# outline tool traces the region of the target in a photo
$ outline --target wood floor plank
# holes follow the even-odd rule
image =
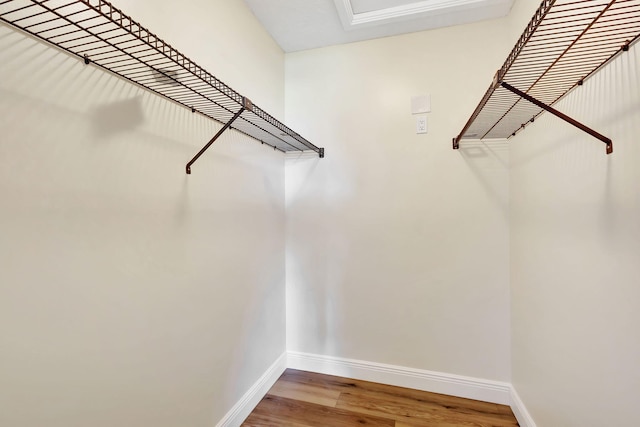
[[[295,383],[312,385],[316,387],[343,392],[351,387],[355,386],[354,380],[346,378],[309,372],[305,371],[291,369],[287,369],[280,378],[282,380]]]
[[[288,369],[243,425],[248,426],[327,427],[346,427],[366,425],[372,426],[409,427],[517,427],[518,423],[510,408],[507,406],[369,382]]]
[[[464,405],[457,404],[456,399],[449,397],[445,403],[431,400],[431,394],[426,393],[418,398],[406,395],[407,390],[390,387],[389,392],[383,391],[358,390],[342,393],[336,407],[354,412],[378,416],[392,417],[397,420],[408,418],[423,421],[438,422],[453,421],[460,425],[481,426],[514,426],[513,416],[497,413],[491,405],[488,412],[470,408]]]
[[[333,390],[311,384],[307,384],[287,381],[286,379],[281,379],[269,390],[269,394],[276,396],[288,398],[292,399],[331,407],[335,407],[336,404],[341,393],[337,390]]]
[[[320,405],[267,394],[243,424],[244,427],[270,424],[260,424],[258,420],[268,420],[276,425],[315,427],[321,426],[342,427],[364,426],[373,427],[395,427],[395,420],[355,413],[349,411],[332,408]]]
[[[496,405],[499,413],[515,417],[511,408],[512,407],[510,407],[506,405]]]
[[[300,424],[293,422],[275,414],[274,415],[268,414],[260,414],[252,413],[243,423],[240,427],[310,427],[306,424]]]
[[[431,402],[395,396],[390,394],[376,393],[343,393],[335,407],[353,412],[377,416],[389,417],[395,420],[401,421],[407,418],[431,425],[454,423],[461,426],[487,427],[492,426],[506,427],[515,425],[510,417],[500,414],[481,413],[476,411],[460,411]]]
[[[432,420],[426,421],[410,420],[405,422],[403,421],[396,421],[395,427],[483,427],[479,424],[467,422],[463,424],[457,421],[442,421]]]
[[[309,384],[320,387],[347,393],[359,394],[382,393],[396,398],[407,399],[413,399],[426,405],[433,405],[457,412],[472,414],[491,414],[512,416],[511,410],[508,406],[433,393],[417,390],[346,378],[288,369],[281,378],[289,382],[295,382],[301,384]]]
[[[280,378],[289,382],[296,382],[302,384],[312,384],[316,386],[344,392],[354,389],[360,389],[372,391],[382,391],[389,392],[392,388],[397,393],[410,397],[422,398],[426,395],[430,396],[430,400],[434,400],[451,403],[452,399],[460,404],[483,411],[491,411],[499,413],[497,406],[504,406],[481,401],[461,398],[400,387],[334,376],[315,373],[291,369],[287,369]]]
[[[454,421],[450,420],[440,421],[435,420],[425,421],[421,421],[411,419],[407,421],[396,421],[396,427],[502,427],[500,426],[495,426],[488,424],[477,423],[470,421]]]

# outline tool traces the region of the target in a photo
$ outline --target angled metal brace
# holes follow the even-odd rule
[[[560,112],[552,107],[521,91],[505,82],[500,82],[501,86],[519,96],[556,116],[580,129],[605,143],[606,145],[606,154],[612,154],[613,150],[612,140],[568,116]]]
[[[191,175],[191,167],[194,162],[218,139],[233,123],[245,110],[251,110],[253,105],[249,99],[242,97],[242,106],[228,122],[223,126],[203,148],[196,154],[186,166],[186,173]]]

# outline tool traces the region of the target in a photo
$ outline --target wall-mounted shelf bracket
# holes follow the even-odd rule
[[[459,134],[453,140],[453,148],[458,149],[462,140],[508,139],[518,133],[545,111],[553,114],[605,143],[607,155],[613,152],[613,146],[611,140],[579,122],[556,110],[553,106],[573,90],[584,85],[587,80],[623,52],[628,52],[633,45],[640,40],[640,0],[543,0],[477,106]]]
[[[480,103],[467,122],[462,130],[459,135],[453,138],[453,149],[459,149],[459,145],[460,141],[468,130],[473,124],[476,119],[482,112],[483,107],[488,102],[495,91],[500,85],[500,70],[498,70],[494,76],[491,85],[483,97]]]
[[[600,140],[606,144],[606,154],[612,154],[613,150],[612,140],[608,138],[570,117],[550,106],[523,92],[505,82],[500,82],[500,85],[504,88],[550,113],[569,123],[585,132]]]
[[[106,0],[0,0],[0,20],[28,34],[80,58],[87,64],[92,64],[150,91],[220,123],[223,127],[189,163],[186,168],[189,175],[191,166],[221,134],[232,126],[233,130],[281,152],[305,152],[312,151],[324,158],[324,151],[257,106]]]
[[[191,175],[191,167],[204,152],[222,135],[245,110],[250,110],[253,105],[250,100],[243,96],[242,101],[242,106],[228,122],[223,126],[203,148],[187,163],[186,168],[186,173]]]

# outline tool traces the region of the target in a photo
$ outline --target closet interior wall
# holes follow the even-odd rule
[[[284,155],[235,132],[229,133],[199,160],[197,173],[185,175],[185,164],[221,125],[36,40],[0,22],[0,230],[0,379],[0,425],[28,427],[113,426],[210,426],[218,422],[285,351]],[[166,0],[119,0],[117,5],[133,16],[143,16],[146,24],[239,91],[280,118],[284,115],[284,55],[241,1],[197,0],[179,4]],[[225,16],[212,26],[210,16]],[[227,40],[223,43],[197,42],[193,40]]]
[[[640,145],[637,137],[640,133],[640,45],[636,43],[559,103],[558,108],[574,117],[580,117],[614,140],[615,150],[611,156],[604,156],[601,144],[594,143],[594,138],[546,113],[510,142],[510,249],[512,320],[512,383],[538,426],[594,427],[608,425],[640,425],[637,403],[640,399],[640,372],[636,363],[640,358],[640,343],[636,327],[640,322],[640,267],[637,261],[640,253],[640,171]]]

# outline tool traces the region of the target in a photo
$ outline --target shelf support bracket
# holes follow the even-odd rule
[[[500,82],[501,86],[528,101],[532,103],[565,121],[571,124],[585,132],[600,140],[606,144],[606,154],[612,154],[613,150],[612,140],[568,116],[550,106],[527,94],[512,86],[505,82]]]
[[[191,167],[194,162],[218,139],[233,123],[245,110],[249,110],[252,108],[252,104],[250,100],[243,97],[242,102],[242,106],[228,122],[223,126],[203,148],[187,163],[186,168],[186,173],[191,175]]]
[[[501,72],[499,69],[495,74],[492,83],[490,87],[485,94],[476,109],[471,116],[458,136],[453,138],[453,149],[455,150],[459,149],[459,144],[462,137],[480,113],[494,92],[499,86],[500,76]]]

